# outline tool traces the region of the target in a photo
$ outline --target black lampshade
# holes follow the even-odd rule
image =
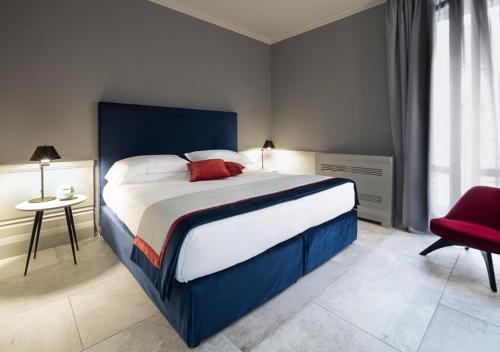
[[[266,140],[262,148],[263,149],[273,149],[275,148],[274,143],[270,140]]]
[[[49,146],[43,145],[45,146],[38,146],[33,154],[30,159],[30,161],[39,161],[45,159],[52,160],[61,159],[60,155],[58,153],[54,147],[55,146]]]

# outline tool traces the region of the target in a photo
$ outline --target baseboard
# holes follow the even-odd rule
[[[373,221],[379,222],[382,226],[387,227],[391,227],[392,225],[391,215],[384,211],[367,207],[359,206],[358,207],[358,217],[363,219],[367,219]]]

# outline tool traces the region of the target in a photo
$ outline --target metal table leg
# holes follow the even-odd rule
[[[70,218],[70,220],[73,232],[74,239],[76,247],[76,250],[79,251],[79,248],[76,233],[74,221],[72,210],[72,208],[70,207],[68,207]]]
[[[35,217],[33,225],[29,248],[27,258],[24,274],[26,277],[28,268],[31,255],[32,247],[33,249],[33,244],[37,231],[37,230],[41,223],[41,220],[42,216],[41,217],[42,212],[38,211],[35,213]]]
[[[36,233],[36,237],[34,253],[34,259],[36,259],[37,250],[40,236],[41,226],[44,212],[40,210],[39,215],[39,219]]]
[[[74,240],[73,231],[71,224],[69,209],[68,208],[70,207],[65,207],[64,209],[65,213],[68,230],[71,246],[75,266],[77,264],[76,259],[74,244]]]

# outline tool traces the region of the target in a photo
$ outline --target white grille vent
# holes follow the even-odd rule
[[[381,223],[385,226],[390,226],[392,222],[392,186],[393,162],[392,157],[338,154],[318,153],[316,156],[316,174],[337,177],[349,178],[356,182],[360,204],[358,211],[359,217],[376,221]]]
[[[383,204],[384,200],[382,196],[367,194],[358,192],[358,197],[360,201],[372,202],[373,203]]]
[[[321,164],[321,170],[324,171],[342,172],[351,173],[370,175],[377,176],[383,176],[383,170],[379,168],[355,167],[343,165],[323,164]]]

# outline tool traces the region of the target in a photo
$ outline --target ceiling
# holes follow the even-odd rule
[[[385,0],[149,0],[156,3],[247,36],[269,44],[274,43],[364,10],[385,2]]]

